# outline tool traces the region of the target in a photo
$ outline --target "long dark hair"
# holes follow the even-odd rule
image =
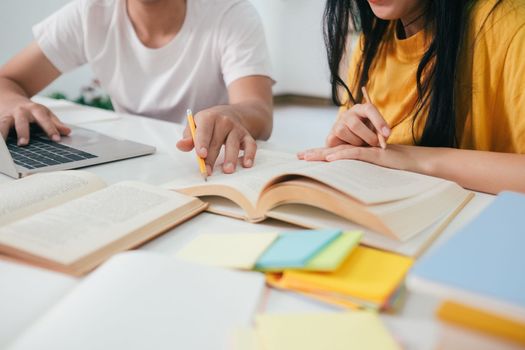
[[[418,66],[416,79],[418,96],[412,122],[412,132],[415,143],[423,146],[456,147],[456,103],[455,99],[457,66],[468,13],[475,0],[428,0],[424,15],[426,26],[432,29],[432,39]],[[336,105],[343,105],[339,94],[341,88],[345,90],[351,102],[358,103],[363,99],[359,88],[368,82],[370,68],[387,34],[391,21],[383,20],[375,16],[367,0],[327,0],[324,15],[324,33],[331,76],[332,98]],[[345,52],[350,24],[363,34],[363,53],[356,78],[357,90],[354,96],[340,75],[340,64]],[[423,109],[428,104],[428,114],[421,139],[417,141],[414,135],[414,126]]]

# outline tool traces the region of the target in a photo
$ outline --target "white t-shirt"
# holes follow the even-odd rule
[[[34,36],[43,52],[56,68],[63,73],[88,63],[104,89],[110,96],[117,112],[125,112],[178,122],[183,121],[186,109],[190,108],[197,112],[215,105],[228,103],[227,85],[240,78],[255,75],[270,76],[270,61],[261,21],[254,7],[245,0],[187,0],[186,17],[179,33],[166,45],[158,49],[146,48],[139,39],[127,14],[126,0],[75,0],[33,28]]]

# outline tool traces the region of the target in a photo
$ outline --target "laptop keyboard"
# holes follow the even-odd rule
[[[96,158],[97,156],[74,148],[59,144],[42,137],[36,136],[32,136],[29,145],[21,147],[17,146],[17,139],[11,135],[7,140],[7,146],[15,163],[28,169],[35,169],[55,165],[63,164],[87,159]]]

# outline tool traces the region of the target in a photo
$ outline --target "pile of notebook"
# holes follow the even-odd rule
[[[362,308],[377,310],[393,309],[402,301],[403,291],[403,280],[413,262],[411,258],[359,245],[362,234],[358,232],[344,232],[334,229],[316,230],[295,231],[280,233],[234,234],[213,234],[201,235],[181,250],[177,256],[179,259],[216,266],[261,271],[266,273],[267,282],[270,286],[299,293],[321,301],[351,309]]]
[[[203,349],[231,350],[233,330],[249,326],[258,307],[264,290],[264,277],[258,273],[215,268],[176,260],[164,255],[140,251],[132,251],[115,255],[79,283],[14,338],[6,348],[13,350],[29,350],[38,349],[71,350],[116,349],[137,350],[150,349],[161,350],[184,349]]]

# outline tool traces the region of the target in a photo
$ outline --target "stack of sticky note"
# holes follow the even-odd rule
[[[280,274],[267,274],[267,282],[271,285],[278,288],[295,291],[313,298],[347,308],[355,308],[362,307],[379,310],[392,309],[402,301],[404,277],[414,262],[411,258],[362,246],[357,246],[336,271],[323,273],[306,271],[286,270]]]
[[[358,245],[361,232],[344,232],[333,229],[294,231],[280,233],[220,234],[203,234],[191,242],[178,253],[177,257],[183,260],[222,267],[262,271],[267,273],[267,283],[274,287],[295,292],[346,308],[365,308],[377,310],[392,309],[402,301],[404,277],[414,261],[410,258]]]
[[[344,232],[334,229],[325,229],[323,230],[315,230],[293,231],[281,233],[221,234],[204,234],[192,241],[177,254],[178,258],[183,260],[223,267],[242,269],[255,269],[261,271],[281,272],[287,270],[322,271],[334,271],[338,269],[352,251],[357,246],[362,235],[360,232]]]
[[[382,324],[377,314],[363,311],[352,312],[307,314],[288,314],[284,315],[274,314],[259,315],[256,319],[255,329],[243,329],[236,332],[234,342],[234,349],[243,350],[307,350],[328,349],[333,350],[366,349],[396,350],[401,349]]]

